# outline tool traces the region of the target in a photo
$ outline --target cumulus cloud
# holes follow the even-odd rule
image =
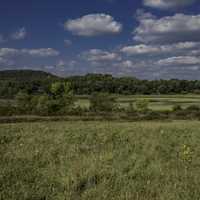
[[[120,22],[115,21],[113,17],[109,15],[103,14],[89,14],[91,15],[86,15],[80,18],[76,19],[71,19],[69,20],[64,24],[64,28],[69,31],[73,33],[74,35],[85,36],[93,36],[107,34],[116,34],[121,32],[122,30],[122,26]]]
[[[0,48],[0,57],[9,57],[17,55],[19,52],[19,50],[11,48]]]
[[[180,56],[178,57],[172,57],[160,60],[158,62],[159,65],[168,65],[172,66],[177,65],[175,66],[180,65],[195,65],[200,64],[200,59],[199,57],[189,56]]]
[[[81,57],[85,59],[90,62],[104,62],[121,60],[121,58],[118,54],[114,52],[110,52],[99,49],[92,49],[88,51],[82,53]]]
[[[126,60],[124,61],[123,61],[119,64],[123,67],[129,67],[127,68],[132,67],[134,66],[134,63],[130,60]]]
[[[60,53],[56,50],[52,48],[43,48],[39,49],[22,49],[21,52],[23,54],[27,54],[31,56],[46,57],[58,56],[59,54]]]
[[[122,47],[120,51],[130,56],[132,55],[145,54],[153,55],[157,54],[174,53],[172,54],[181,53],[194,53],[199,51],[200,49],[200,42],[179,42],[181,43],[177,43],[168,45],[149,45],[145,44],[133,45]]]
[[[0,57],[8,57],[17,56],[22,55],[20,56],[26,55],[40,57],[45,57],[58,56],[59,54],[60,53],[56,50],[51,48],[32,49],[22,49],[6,48],[0,48]]]
[[[135,30],[133,34],[134,34],[134,40],[143,43],[172,43],[188,41],[200,41],[200,15],[194,15],[176,14],[173,16],[166,16],[159,19],[152,15],[147,14],[143,13],[144,14],[139,13],[141,14],[137,16],[138,22],[139,20],[139,25]]]
[[[123,47],[121,50],[121,52],[126,53],[128,55],[143,54],[147,54],[156,53],[160,52],[160,48],[158,46],[154,46],[150,45],[140,44],[141,45],[127,46]]]
[[[194,0],[144,0],[144,5],[147,6],[160,9],[168,9],[180,7],[187,6],[192,4],[196,1]]]
[[[7,66],[13,64],[13,62],[4,58],[0,57],[0,64],[2,65],[6,65]]]
[[[26,27],[23,27],[21,28],[11,35],[11,38],[14,40],[21,40],[25,38],[27,34],[27,32],[25,28]]]

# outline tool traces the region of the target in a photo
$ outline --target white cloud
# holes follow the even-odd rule
[[[200,15],[194,15],[176,14],[173,16],[166,16],[159,19],[155,18],[155,16],[148,15],[148,18],[145,13],[138,15],[139,26],[135,29],[134,34],[134,40],[144,43],[171,43],[189,41],[200,41]]]
[[[178,57],[172,57],[160,60],[157,63],[160,65],[171,65],[169,66],[177,65],[175,66],[180,65],[193,65],[200,64],[200,59],[199,57],[189,56],[180,56]]]
[[[22,48],[21,53],[23,53],[27,54],[31,56],[46,57],[58,56],[59,54],[60,53],[56,50],[52,48],[42,48],[40,49],[23,49]]]
[[[14,40],[21,40],[25,38],[27,34],[27,32],[25,28],[23,27],[21,28],[11,35],[11,38]]]
[[[60,53],[56,50],[51,48],[32,49],[21,49],[5,48],[0,48],[0,57],[8,57],[17,56],[22,55],[20,56],[26,55],[40,57],[45,57],[58,56],[59,54]]]
[[[130,56],[132,55],[145,54],[150,54],[148,55],[156,54],[173,53],[173,54],[186,52],[191,54],[193,51],[193,53],[200,49],[200,42],[179,42],[181,43],[177,43],[168,45],[149,45],[143,44],[126,46],[122,48],[121,49],[120,51]]]
[[[191,4],[195,2],[195,0],[144,0],[144,5],[151,7],[162,9],[168,9],[180,7],[186,6]]]
[[[97,62],[114,61],[121,60],[121,58],[117,53],[113,52],[104,51],[99,49],[91,49],[91,50],[84,52],[83,52],[81,56],[85,59],[90,62]]]
[[[128,55],[143,54],[157,53],[160,52],[160,48],[156,46],[141,44],[140,45],[130,46],[123,47],[121,50],[121,52],[126,53]]]
[[[89,14],[91,15],[86,15],[82,17],[81,18],[68,20],[64,25],[64,28],[69,31],[71,31],[74,35],[85,36],[93,36],[107,34],[116,34],[121,32],[122,30],[122,26],[119,22],[115,21],[113,17],[109,15],[103,14]]]
[[[19,50],[11,48],[0,48],[0,57],[8,57],[17,55],[19,52]]]
[[[124,61],[119,64],[123,67],[129,67],[127,68],[132,67],[134,66],[134,63],[130,60],[126,60]]]
[[[0,57],[0,65],[7,66],[9,66],[14,65],[14,61],[6,58]]]

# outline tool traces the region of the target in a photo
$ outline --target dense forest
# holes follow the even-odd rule
[[[66,81],[70,82],[75,95],[89,95],[95,92],[102,92],[106,93],[130,95],[139,94],[179,94],[196,93],[200,93],[200,80],[179,80],[175,79],[169,80],[140,80],[134,77],[113,77],[112,75],[92,74],[88,74],[84,76],[73,76],[65,78],[58,77],[49,73],[44,72],[40,71],[22,70],[13,70],[9,71],[0,71],[0,98],[11,98],[15,96],[19,91],[23,91],[29,94],[40,94],[48,91],[52,83],[58,81]]]

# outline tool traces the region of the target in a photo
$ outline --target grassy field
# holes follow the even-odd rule
[[[194,121],[176,121],[174,122],[138,122],[134,123],[126,122],[48,122],[36,123],[0,124],[0,200],[134,200],[200,200],[200,194],[200,122]]]
[[[115,95],[116,97],[117,102],[120,107],[124,108],[128,107],[131,102],[133,103],[133,106],[137,100],[146,99],[148,100],[149,104],[149,108],[153,110],[158,111],[172,110],[173,106],[175,105],[179,105],[183,108],[187,108],[188,106],[195,105],[200,105],[200,95]],[[75,105],[83,108],[87,108],[90,106],[89,97],[90,96],[76,96],[76,100]],[[16,104],[15,100],[0,99],[0,104],[6,106],[9,104],[15,105]]]
[[[127,96],[116,96],[118,104],[121,106],[119,107],[128,107],[130,102],[133,102],[133,104],[138,100],[143,99],[147,99],[149,102],[149,108],[156,111],[171,110],[172,110],[173,106],[176,105],[181,105],[183,109],[184,108],[185,108],[192,105],[200,105],[200,95],[131,95]],[[89,101],[87,95],[85,98],[81,98],[81,96],[76,103],[77,107],[79,104],[79,106],[88,108],[89,106]]]

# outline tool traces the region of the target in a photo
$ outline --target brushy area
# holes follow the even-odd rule
[[[134,200],[200,200],[200,122],[185,121],[165,122],[102,122],[48,122],[36,123],[2,124],[0,126],[0,200]]]

